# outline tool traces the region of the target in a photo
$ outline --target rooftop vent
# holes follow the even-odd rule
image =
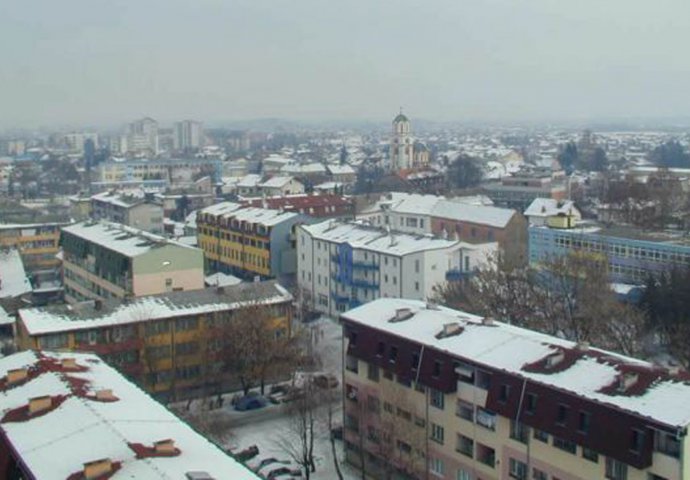
[[[102,476],[111,473],[113,469],[112,461],[108,458],[101,459],[85,463],[84,462],[83,474],[85,479],[90,480],[97,479]]]
[[[674,375],[672,376],[678,375],[681,371],[681,370],[680,366],[676,365],[669,365],[667,369],[669,375]]]
[[[439,310],[439,304],[433,301],[428,301],[426,304],[426,309],[429,310]]]
[[[106,401],[110,401],[118,399],[114,395],[111,389],[101,389],[96,391],[96,398],[97,400]]]
[[[482,325],[487,326],[494,326],[495,324],[493,317],[485,317],[483,318],[482,319]]]
[[[170,439],[166,439],[160,441],[154,442],[154,447],[155,453],[168,454],[174,454],[178,452],[175,447],[174,440]]]
[[[589,350],[590,346],[590,343],[586,341],[581,341],[576,344],[576,349],[581,352],[585,352]]]
[[[463,332],[463,327],[457,322],[453,322],[451,323],[447,323],[443,325],[443,330],[435,336],[438,339],[445,338],[453,336],[458,335]]]
[[[76,369],[79,367],[78,366],[75,359],[73,358],[63,358],[61,361],[61,365],[63,369]]]
[[[8,385],[12,385],[20,382],[25,380],[28,376],[28,370],[25,368],[21,368],[17,369],[13,369],[7,371],[7,381]]]
[[[188,480],[216,480],[210,474],[206,472],[196,471],[189,471],[191,472],[186,472],[185,475]]]
[[[639,376],[636,372],[628,372],[619,376],[618,381],[618,389],[620,392],[624,392],[637,383]]]
[[[565,358],[565,353],[562,349],[558,349],[555,353],[550,354],[546,359],[546,368],[552,368],[556,366],[562,362]]]
[[[29,399],[29,415],[33,415],[49,409],[51,408],[52,404],[52,397],[47,395],[45,396],[35,397]]]
[[[404,321],[414,316],[414,312],[409,308],[400,308],[396,309],[394,317],[389,321],[391,322],[399,322]]]

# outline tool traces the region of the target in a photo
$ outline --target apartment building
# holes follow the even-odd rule
[[[213,176],[213,182],[219,182],[222,175],[222,162],[218,159],[183,158],[185,159],[168,159],[148,160],[144,159],[112,160],[100,163],[96,168],[96,181],[107,184],[150,181],[157,180],[163,180],[169,183],[178,183],[182,181],[190,181],[194,175],[205,174]]]
[[[679,480],[687,478],[690,444],[688,437],[690,390],[688,372],[660,367],[653,364],[461,312],[413,300],[380,299],[342,314],[343,334],[344,436],[347,461],[359,466],[363,461],[371,478],[384,478],[391,469],[398,478],[435,478],[449,480],[547,479],[552,480]]]
[[[91,217],[96,220],[104,220],[125,225],[156,234],[163,234],[163,206],[159,203],[153,201],[153,195],[147,196],[142,190],[116,191],[111,190],[91,196]]]
[[[380,297],[401,297],[419,299],[431,298],[434,294],[434,288],[447,281],[470,273],[486,261],[488,256],[496,252],[498,245],[494,243],[478,245],[426,235],[416,235],[392,231],[355,222],[344,222],[330,220],[320,223],[300,226],[297,230],[298,284],[306,302],[314,310],[333,315]]]
[[[549,169],[536,169],[529,171],[521,171],[511,175],[503,177],[500,182],[486,183],[482,188],[483,192],[493,200],[495,204],[524,211],[535,198],[549,198],[560,201],[567,199],[569,189],[568,182],[563,171],[553,172]]]
[[[228,273],[247,279],[259,278],[278,278],[296,273],[297,265],[294,233],[295,225],[311,221],[308,217],[292,212],[244,206],[231,202],[222,202],[199,211],[196,216],[198,245],[203,250],[207,266],[210,271]]]
[[[477,197],[457,197],[447,199],[441,196],[390,192],[356,216],[361,219],[366,219],[376,225],[414,234],[430,233],[474,244],[497,242],[507,256],[517,262],[525,262],[527,255],[527,222],[519,212],[511,209],[477,204]]]
[[[0,358],[0,410],[3,415],[0,425],[0,480],[27,479],[51,480],[125,478],[150,479],[158,478],[208,480],[259,480],[258,476],[220,449],[93,354],[84,353],[33,352],[27,351]]]
[[[67,222],[51,223],[0,224],[0,248],[11,248],[16,249],[20,252],[25,269],[29,272],[58,268],[60,261],[56,256],[59,250],[60,228],[70,224]]]
[[[253,312],[264,311],[271,315],[276,335],[290,335],[292,295],[274,281],[184,292],[176,292],[136,298],[124,303],[117,299],[89,302],[73,305],[57,305],[19,310],[17,324],[17,342],[20,349],[86,351],[96,352],[104,360],[135,380],[149,392],[166,399],[196,397],[223,389],[238,387],[237,379],[223,369],[221,352],[223,348],[223,327],[240,309],[249,309]]]
[[[62,228],[63,270],[66,302],[71,303],[87,300],[122,299],[127,297],[149,295],[180,290],[192,290],[204,288],[203,254],[201,250],[137,229],[114,223],[102,221],[89,221]]]
[[[675,234],[667,232],[644,232],[632,227],[622,226],[606,226],[584,223],[573,225],[553,227],[545,226],[530,226],[529,231],[529,263],[536,266],[552,258],[556,258],[575,252],[585,253],[607,259],[610,279],[615,283],[641,284],[651,275],[656,275],[677,268],[687,268],[690,264],[690,244],[681,232]]]

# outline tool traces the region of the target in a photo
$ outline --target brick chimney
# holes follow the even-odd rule
[[[76,369],[79,367],[78,366],[75,359],[73,358],[63,358],[61,361],[61,365],[63,369]]]
[[[34,415],[41,412],[51,408],[52,404],[52,397],[48,395],[44,396],[29,398],[29,415]]]
[[[113,467],[112,462],[109,458],[105,458],[85,463],[84,462],[83,474],[85,479],[90,480],[96,479],[106,474],[111,473]]]
[[[113,394],[111,389],[101,389],[96,391],[96,399],[99,400],[104,400],[106,401],[111,400],[115,400],[116,398]]]
[[[167,454],[173,454],[177,453],[174,442],[175,441],[171,439],[159,440],[161,441],[154,442],[154,449],[156,453]]]
[[[18,383],[24,380],[28,377],[28,368],[20,368],[18,369],[12,369],[7,371],[7,384],[12,385]]]

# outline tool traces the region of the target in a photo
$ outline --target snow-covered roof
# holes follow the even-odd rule
[[[261,175],[255,174],[249,174],[241,178],[236,184],[238,188],[254,188],[260,183],[262,179]]]
[[[460,248],[461,244],[457,241],[444,239],[428,235],[418,235],[396,232],[392,233],[380,228],[375,227],[359,222],[343,222],[335,220],[328,220],[320,223],[309,225],[304,225],[300,227],[315,239],[337,243],[346,243],[356,248],[392,255],[406,255],[422,251],[451,248],[455,247]]]
[[[10,250],[0,250],[0,298],[13,298],[31,292],[32,288],[30,281],[27,277],[21,257],[19,253],[15,248]]]
[[[329,164],[326,168],[327,168],[330,174],[334,175],[355,174],[356,172],[354,168],[348,164],[342,165]]]
[[[222,202],[201,210],[202,214],[208,214],[216,216],[222,216],[225,218],[232,218],[238,221],[244,221],[266,226],[268,227],[276,225],[299,215],[293,212],[282,211],[277,209],[267,209],[255,207],[246,207],[236,203],[230,202]]]
[[[572,215],[579,216],[579,212],[575,206],[574,202],[570,200],[563,201],[550,198],[535,198],[525,211],[524,215],[528,217],[548,217],[561,214],[564,215]]]
[[[133,189],[125,192],[109,191],[102,192],[91,196],[91,200],[102,203],[107,203],[117,207],[129,208],[143,202],[145,198],[145,194],[143,190],[139,189]]]
[[[579,350],[574,342],[496,321],[489,325],[483,324],[481,317],[443,307],[428,308],[424,302],[413,300],[384,298],[373,301],[344,313],[342,318],[419,343],[479,365],[505,372],[638,415],[674,427],[684,427],[690,424],[690,386],[687,374],[660,373],[661,369],[648,362],[594,348]],[[606,392],[608,387],[615,384],[627,367],[647,372],[657,378],[642,393],[633,395],[612,395]],[[570,366],[556,372],[540,371],[530,367],[560,349],[576,352],[575,360]],[[448,323],[458,323],[463,329],[459,335],[436,338]],[[390,322],[397,309],[409,308],[413,315],[405,321]]]
[[[208,276],[204,278],[206,285],[213,287],[217,287],[234,286],[242,283],[242,279],[226,273],[218,272]]]
[[[211,312],[236,309],[251,302],[260,302],[264,304],[274,304],[292,300],[292,295],[276,281],[244,283],[219,291],[214,288],[176,292],[134,298],[126,304],[119,299],[104,300],[98,308],[92,301],[74,305],[57,305],[20,309],[17,315],[30,335],[38,335],[50,333],[113,326],[178,317],[198,315]]]
[[[286,185],[291,182],[294,178],[290,176],[275,176],[258,185],[263,188],[280,188]]]
[[[15,318],[9,315],[5,309],[0,304],[0,325],[10,325],[14,323],[15,323]]]
[[[445,199],[438,202],[433,209],[433,216],[447,219],[484,225],[488,225],[494,227],[503,228],[508,224],[515,214],[515,210],[490,206],[473,205]]]
[[[63,480],[83,471],[85,463],[105,459],[120,467],[114,478],[161,479],[187,479],[186,472],[203,471],[216,480],[240,480],[259,479],[256,475],[202,436],[111,367],[92,354],[25,351],[0,359],[0,377],[5,377],[10,369],[29,368],[28,380],[10,388],[3,386],[0,398],[0,428],[24,467],[32,477],[44,480]],[[30,416],[20,414],[32,398],[50,396],[52,404],[46,411]],[[145,449],[152,448],[154,442],[171,439],[179,454],[172,456],[149,456]],[[96,393],[105,389],[112,390],[113,400],[97,400]],[[64,367],[62,363],[66,359],[76,360],[76,368]],[[143,458],[137,458],[137,452],[143,452]]]
[[[194,248],[149,232],[116,223],[104,221],[95,222],[87,221],[64,227],[62,231],[117,252],[130,258],[144,254],[155,248],[168,245],[188,249]]]
[[[326,168],[320,163],[313,162],[313,163],[302,164],[294,163],[288,164],[284,166],[280,169],[281,173],[285,173],[294,175],[305,174],[326,174]]]

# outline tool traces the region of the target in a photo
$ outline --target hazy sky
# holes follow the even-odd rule
[[[216,121],[271,117],[298,119],[390,119],[401,105],[410,116],[432,120],[512,120],[548,118],[579,119],[678,116],[690,115],[690,0],[269,0],[6,0],[0,2],[0,127],[119,123],[147,114],[165,122],[185,117]]]

